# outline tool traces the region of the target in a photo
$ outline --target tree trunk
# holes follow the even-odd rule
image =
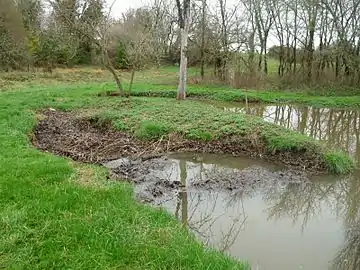
[[[119,92],[122,97],[124,90],[119,77],[116,73],[115,69],[113,68],[111,64],[110,65],[109,63],[104,65],[107,70],[108,68],[108,70],[113,76],[116,82]]]
[[[112,74],[115,81],[117,85],[119,92],[120,96],[123,96],[124,94],[124,90],[119,77],[116,72],[112,64],[108,54],[107,50],[103,48],[102,53],[102,61],[105,68]],[[100,48],[100,45],[99,46]]]
[[[188,33],[189,25],[188,21],[185,21],[185,27],[181,29],[181,52],[179,82],[177,97],[178,100],[184,100],[186,97],[187,77],[187,53]]]
[[[133,68],[131,74],[130,82],[129,87],[129,96],[131,93],[132,87],[135,75],[135,70],[136,72],[135,68]]]
[[[204,76],[205,54],[205,35],[206,19],[205,15],[206,9],[206,0],[203,0],[202,3],[202,25],[201,42],[201,49],[200,53],[201,59],[201,78],[203,82],[204,80]]]

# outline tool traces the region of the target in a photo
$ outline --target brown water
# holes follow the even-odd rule
[[[217,106],[223,107],[225,111],[230,111],[236,113],[244,113],[258,116],[269,122],[282,126],[289,129],[294,130],[312,137],[318,140],[326,142],[328,146],[341,149],[352,155],[360,163],[360,111],[354,110],[346,110],[323,108],[318,108],[296,105],[279,105],[249,104],[249,108],[245,108],[245,104],[233,103],[213,103]]]
[[[238,259],[247,260],[251,265],[253,269],[265,270],[306,269],[316,270],[331,269],[360,269],[360,174],[343,178],[331,176],[319,176],[306,183],[288,183],[281,181],[253,189],[246,189],[242,192],[233,193],[224,191],[190,188],[190,183],[200,178],[210,174],[226,173],[236,168],[242,170],[260,166],[271,172],[280,168],[265,162],[244,158],[210,155],[200,155],[195,158],[190,154],[178,154],[170,157],[168,166],[158,171],[160,178],[166,178],[171,181],[180,181],[185,185],[178,194],[158,203],[181,220],[180,221],[191,229],[199,238],[210,246],[223,251]]]

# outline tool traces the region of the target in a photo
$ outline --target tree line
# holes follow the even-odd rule
[[[146,6],[136,9],[129,9],[121,14],[110,15],[111,6],[106,6],[104,0],[0,0],[0,70],[30,70],[35,67],[46,67],[50,72],[53,67],[64,66],[102,64],[113,73],[115,69],[129,69],[134,71],[154,65],[179,64],[186,59],[186,66],[200,66],[200,79],[204,80],[211,76],[224,83],[230,83],[238,87],[250,86],[255,87],[258,83],[296,86],[309,85],[336,86],[357,86],[360,81],[360,0],[241,0],[229,2],[229,0],[153,0]]]

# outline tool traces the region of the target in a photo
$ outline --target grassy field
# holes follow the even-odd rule
[[[42,153],[32,147],[28,136],[36,123],[36,111],[50,107],[66,110],[81,109],[96,115],[112,120],[117,128],[126,130],[144,138],[156,138],[170,132],[180,132],[192,139],[208,140],[216,136],[244,133],[249,134],[261,127],[261,133],[269,147],[281,150],[298,149],[315,149],[326,160],[330,171],[339,173],[350,171],[352,164],[348,157],[321,147],[312,139],[263,122],[259,119],[248,116],[230,114],[194,101],[178,102],[173,99],[134,97],[128,107],[123,107],[118,98],[110,97],[98,97],[97,93],[115,89],[111,77],[100,70],[83,69],[78,73],[67,69],[53,75],[4,74],[13,78],[1,77],[2,91],[0,95],[0,212],[0,267],[7,269],[40,269],[56,268],[91,269],[246,269],[245,265],[206,248],[196,241],[192,235],[165,212],[136,203],[132,196],[132,189],[130,185],[105,180],[106,171],[100,167],[75,163],[69,160],[46,153]],[[172,96],[174,85],[170,85],[175,76],[171,68],[164,72],[160,71],[139,74],[134,93],[168,93],[160,96]],[[189,92],[208,93],[208,97],[215,98],[226,97],[237,90],[208,89],[197,85]]]
[[[281,91],[272,89],[262,90],[240,89],[234,89],[229,86],[215,82],[199,83],[191,78],[199,78],[199,70],[195,68],[189,68],[189,78],[188,97],[203,98],[222,101],[244,102],[246,97],[251,102],[278,103],[297,103],[317,107],[322,107],[360,109],[360,96],[357,89],[338,89],[334,88],[320,89],[308,89],[293,91],[287,90]],[[84,67],[86,68],[68,69],[61,69],[57,70],[52,74],[45,74],[41,72],[34,74],[30,74],[25,72],[7,73],[0,74],[0,90],[7,91],[37,89],[49,86],[66,86],[70,88],[81,86],[85,84],[93,88],[97,87],[101,91],[108,91],[117,90],[112,78],[109,73],[99,68]],[[178,67],[164,67],[166,68],[155,69],[137,73],[136,72],[135,83],[131,92],[135,96],[175,97],[178,80]],[[120,74],[127,90],[130,74],[122,71]],[[206,74],[211,74],[212,70],[208,69]]]
[[[193,236],[166,213],[137,203],[133,199],[131,186],[123,183],[116,183],[105,180],[105,169],[95,166],[76,164],[69,160],[38,151],[31,146],[28,137],[36,122],[35,111],[42,108],[51,107],[67,109],[115,105],[117,101],[100,100],[96,96],[97,88],[83,85],[71,88],[63,86],[36,89],[31,87],[18,91],[0,93],[0,209],[0,267],[7,269],[48,269],[52,268],[93,269],[245,269],[245,266],[228,258],[217,252],[205,248],[195,240]]]

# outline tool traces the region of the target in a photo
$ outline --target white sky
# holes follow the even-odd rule
[[[112,4],[111,16],[114,18],[120,18],[123,12],[126,12],[128,9],[133,8],[137,8],[148,5],[154,2],[154,0],[105,0],[109,8]],[[269,36],[268,43],[268,47],[270,47],[276,44],[280,44],[276,37],[270,34]],[[239,1],[240,0],[227,0],[226,3],[227,7],[231,8],[236,5]],[[217,3],[217,0],[208,0],[208,4],[213,4]]]
[[[112,8],[112,17],[119,18],[123,12],[130,8],[138,8],[142,6],[146,5],[146,3],[149,3],[149,0],[106,0],[108,6],[109,5],[110,6],[113,2],[114,4]]]
[[[121,14],[127,10],[131,8],[139,8],[143,6],[149,5],[149,3],[151,3],[155,0],[105,0],[109,8],[112,5],[111,15],[113,18],[117,18],[121,17]],[[226,5],[230,8],[235,5],[240,1],[238,0],[226,0]],[[278,43],[276,39],[270,35],[269,38],[268,43],[269,48],[273,45]],[[208,0],[208,4],[215,3],[218,1],[216,0]]]

